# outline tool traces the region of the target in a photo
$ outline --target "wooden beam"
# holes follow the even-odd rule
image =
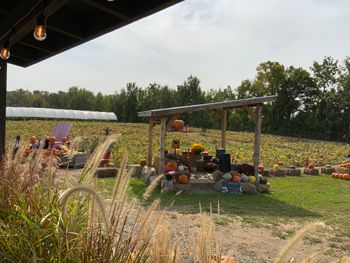
[[[221,133],[221,148],[224,149],[226,148],[226,138],[227,122],[227,111],[228,111],[227,109],[223,109],[222,113],[221,114],[222,125],[220,126],[222,126]]]
[[[166,130],[166,119],[164,116],[161,120],[161,124],[160,139],[160,154],[159,169],[159,173],[162,174],[164,169],[165,157],[165,146],[166,140],[165,142]]]
[[[126,20],[130,19],[129,17],[119,12],[118,12],[104,4],[99,3],[92,0],[78,0],[84,3],[102,11],[108,14],[121,19],[124,20]]]
[[[1,59],[0,60],[0,167],[5,155],[5,145],[6,139],[5,141],[6,129],[6,102],[7,82],[7,62]]]
[[[260,154],[261,134],[262,113],[262,107],[261,105],[257,105],[256,108],[255,112],[256,112],[255,132],[254,149],[254,154],[253,158],[254,162],[254,174],[256,178],[256,187],[258,184],[258,170]]]
[[[18,41],[17,44],[18,46],[18,44],[23,45],[27,47],[28,47],[39,50],[48,54],[52,54],[54,51],[46,49],[48,48],[43,48],[36,45],[31,44],[23,41]]]
[[[202,111],[216,110],[220,110],[224,108],[228,109],[242,107],[246,106],[251,107],[255,106],[262,103],[274,101],[278,97],[275,95],[271,96],[259,97],[253,98],[243,99],[228,101],[195,105],[176,107],[152,110],[148,111],[138,112],[138,117],[147,117],[166,116],[170,115],[186,113]]]
[[[152,166],[153,154],[153,138],[154,132],[153,134],[153,129],[155,125],[155,122],[151,117],[149,121],[148,138],[148,151],[147,162],[147,166],[150,167]]]
[[[47,25],[47,28],[58,33],[65,35],[72,38],[76,40],[82,41],[85,38],[81,36],[76,33],[70,32],[67,31],[51,25]]]

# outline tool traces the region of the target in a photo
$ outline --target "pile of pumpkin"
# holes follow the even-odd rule
[[[344,168],[350,169],[350,160],[346,160],[348,161],[343,161],[339,166],[339,167]]]
[[[330,175],[334,178],[341,179],[350,180],[350,174],[342,173],[333,173]]]
[[[178,184],[176,183],[182,184],[186,184],[189,182],[191,174],[188,170],[184,165],[177,165],[176,161],[169,161],[164,167],[164,171],[163,171],[165,176],[168,181],[173,181],[173,184]]]

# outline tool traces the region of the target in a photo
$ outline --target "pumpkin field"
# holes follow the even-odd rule
[[[349,254],[350,248],[350,226],[348,218],[350,211],[349,199],[350,195],[350,180],[337,180],[328,175],[323,174],[319,176],[291,177],[276,177],[270,178],[271,190],[269,194],[253,195],[230,195],[219,193],[212,194],[172,193],[162,193],[158,190],[153,191],[147,201],[146,205],[159,198],[161,206],[166,213],[177,213],[169,215],[173,228],[179,229],[183,226],[182,217],[190,221],[196,220],[200,204],[202,211],[212,211],[217,214],[215,218],[215,223],[219,231],[224,232],[237,222],[243,226],[240,231],[245,232],[244,227],[262,229],[271,236],[278,239],[271,247],[291,237],[301,226],[314,221],[323,221],[330,227],[319,235],[314,235],[303,241],[303,249],[313,245],[332,248],[328,256]],[[340,143],[310,140],[262,134],[260,155],[261,164],[268,168],[279,162],[285,165],[293,165],[304,167],[307,163],[312,162],[317,166],[322,166],[326,164],[340,164],[349,152],[349,145]],[[142,158],[146,158],[148,138],[148,125],[132,123],[68,121],[74,125],[71,131],[70,138],[85,137],[96,143],[103,140],[103,130],[107,127],[111,129],[111,133],[118,133],[122,135],[115,144],[114,150],[119,153],[128,152],[129,163],[137,163]],[[17,134],[21,135],[22,144],[29,143],[30,137],[34,135],[39,139],[49,136],[52,128],[58,121],[25,120],[8,120],[6,141],[9,148]],[[194,143],[201,143],[209,153],[214,154],[221,141],[221,130],[204,130],[193,128],[191,133],[168,132],[166,138],[167,146],[169,150],[173,139],[180,139],[180,149],[187,150]],[[254,133],[227,131],[227,150],[237,163],[252,163]],[[138,199],[142,204],[142,197],[147,188],[146,184],[141,179],[130,179],[129,196]],[[115,178],[107,178],[97,180],[98,188],[108,201],[114,188]],[[155,127],[154,154],[157,154],[159,147],[159,125]],[[253,242],[261,242],[258,238],[249,238]],[[223,244],[229,246],[230,238]]]
[[[319,141],[308,140],[270,135],[263,135],[262,139],[260,155],[260,162],[267,167],[271,167],[274,163],[281,162],[285,165],[294,165],[302,167],[307,163],[312,162],[317,166],[328,164],[339,164],[349,152],[350,148],[347,144]],[[148,134],[148,125],[133,123],[68,121],[74,125],[71,131],[71,138],[79,137],[98,138],[103,136],[103,129],[107,127],[112,130],[111,133],[122,133],[122,139],[118,141],[116,149],[119,153],[128,152],[130,163],[137,163],[142,158],[146,158],[147,154]],[[29,138],[34,135],[39,139],[50,135],[53,126],[58,121],[47,120],[43,121],[39,120],[11,120],[7,122],[6,141],[8,148],[17,134],[21,135],[23,143],[29,142]],[[210,154],[214,154],[216,148],[220,148],[221,138],[221,132],[218,130],[209,130],[203,131],[199,129],[193,128],[191,133],[187,133],[171,132],[167,133],[166,139],[168,150],[170,149],[172,139],[179,139],[181,150],[188,150],[193,143],[201,143]],[[231,153],[231,157],[238,163],[252,163],[253,151],[254,134],[245,132],[235,132],[227,131],[227,152]],[[159,124],[154,128],[154,154],[157,154],[159,147]]]

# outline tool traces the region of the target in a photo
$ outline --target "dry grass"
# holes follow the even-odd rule
[[[24,162],[17,156],[14,161],[10,160],[6,161],[0,170],[0,262],[106,262],[134,263],[138,262],[167,263],[175,263],[184,262],[169,229],[158,212],[160,202],[156,200],[146,209],[127,197],[129,178],[126,173],[127,156],[123,161],[115,183],[110,207],[107,208],[105,202],[96,192],[94,174],[98,164],[104,153],[111,143],[119,137],[114,136],[109,138],[96,149],[83,171],[79,183],[65,190],[66,182],[58,180],[56,174],[57,164],[56,159],[52,157],[45,159],[41,152]],[[215,230],[212,213],[208,215],[201,213],[201,222],[196,241],[191,250],[191,262],[210,263],[216,262],[215,258],[221,258],[222,250],[220,238]],[[281,251],[276,258],[275,263],[285,262],[293,246],[302,238],[309,233],[324,225],[317,223],[308,226],[299,231]],[[303,262],[309,262],[315,259],[319,253],[307,257]],[[146,190],[145,199],[152,190],[155,182]],[[349,262],[348,256],[334,262]]]

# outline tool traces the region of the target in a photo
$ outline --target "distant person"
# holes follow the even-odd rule
[[[111,131],[113,130],[109,129],[109,127],[107,127],[103,129],[105,133],[103,134],[107,136],[110,135],[110,131]]]
[[[20,135],[16,135],[16,137],[14,141],[13,149],[12,154],[12,159],[14,159],[18,151],[20,145],[20,141],[21,139]]]

